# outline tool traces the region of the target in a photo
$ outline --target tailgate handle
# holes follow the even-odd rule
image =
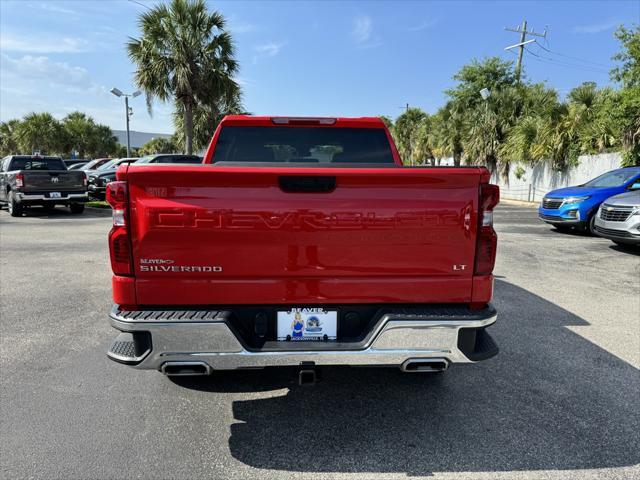
[[[279,184],[282,191],[289,193],[325,193],[333,191],[336,186],[336,176],[281,176],[279,179]]]

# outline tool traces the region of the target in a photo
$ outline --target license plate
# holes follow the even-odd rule
[[[50,192],[49,197],[52,198],[61,198],[61,193],[59,192]]]
[[[289,310],[277,312],[277,339],[281,341],[311,341],[334,340],[337,338],[337,311],[327,311],[321,308],[293,308]]]

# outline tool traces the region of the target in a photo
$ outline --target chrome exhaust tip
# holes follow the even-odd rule
[[[407,359],[401,366],[401,370],[408,373],[441,372],[447,370],[449,363],[448,359],[442,358],[421,359]]]
[[[164,362],[161,367],[161,372],[167,376],[199,376],[210,375],[212,371],[211,367],[205,362]]]

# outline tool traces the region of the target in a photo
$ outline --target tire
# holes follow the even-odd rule
[[[15,196],[13,191],[10,191],[8,195],[8,208],[9,212],[12,217],[21,217],[23,213],[23,208],[22,204],[16,201]]]
[[[597,234],[595,230],[595,223],[596,213],[592,214],[585,228],[585,231],[592,236],[597,236]]]
[[[70,210],[72,214],[81,214],[84,212],[85,206],[84,204],[75,203],[71,203],[69,206]]]

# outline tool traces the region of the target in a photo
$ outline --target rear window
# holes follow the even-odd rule
[[[13,158],[9,167],[10,170],[67,170],[66,166],[61,158],[34,158],[27,157],[23,158]]]
[[[213,163],[224,162],[297,163],[316,163],[320,164],[339,163],[370,164],[394,164],[393,155],[384,129],[345,128],[335,127],[328,128],[306,127],[247,127],[229,126],[222,128],[217,142],[213,159]]]

